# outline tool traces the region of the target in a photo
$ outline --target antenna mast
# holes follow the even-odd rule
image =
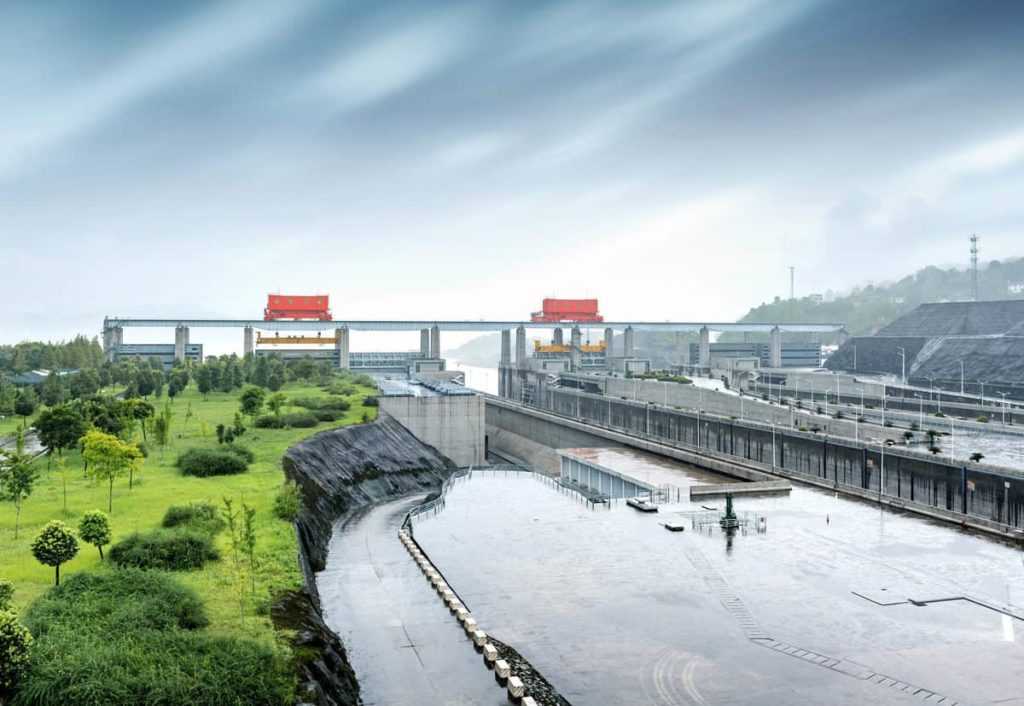
[[[979,294],[978,259],[978,235],[972,234],[969,239],[971,244],[970,250],[971,258],[971,289],[973,301],[978,301]]]

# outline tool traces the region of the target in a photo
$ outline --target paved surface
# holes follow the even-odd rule
[[[790,495],[736,499],[736,510],[767,516],[767,531],[749,530],[728,538],[715,524],[702,531],[688,523],[685,533],[668,533],[660,524],[669,519],[692,523],[701,504],[664,505],[655,516],[638,513],[620,503],[608,509],[592,509],[527,478],[476,472],[454,484],[442,511],[417,522],[416,537],[490,632],[519,649],[572,703],[668,706],[687,704],[1024,704],[1024,622],[997,611],[1024,614],[1024,562],[1019,548],[798,485]],[[721,506],[720,499],[700,503]]]
[[[335,526],[326,569],[316,577],[327,624],[342,638],[360,683],[364,706],[480,705],[484,706],[506,704],[505,693],[497,684],[454,617],[447,610],[396,536],[405,512],[423,499],[421,495],[371,507]]]

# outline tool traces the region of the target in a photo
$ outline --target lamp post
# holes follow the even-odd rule
[[[961,374],[960,379],[960,392],[962,396],[965,392],[965,383],[964,366],[964,362],[961,358],[960,363],[960,370]]]
[[[824,390],[824,413],[827,418],[828,415],[828,390]]]
[[[901,359],[901,374],[902,382],[905,386],[907,382],[906,375],[906,369],[905,364],[906,352],[904,347],[897,347],[897,349],[900,353]]]
[[[1008,393],[1004,392],[997,393],[1002,397],[1002,423],[1004,427],[1006,424],[1006,397]]]

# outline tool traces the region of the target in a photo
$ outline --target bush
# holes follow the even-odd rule
[[[286,426],[296,428],[308,428],[315,427],[318,423],[318,418],[309,412],[296,412],[283,415],[281,418]]]
[[[164,528],[180,527],[182,526],[205,532],[212,535],[221,531],[225,525],[224,521],[216,507],[209,503],[200,502],[187,505],[178,505],[169,507],[164,516],[162,522]]]
[[[352,406],[347,400],[329,397],[313,398],[294,398],[293,404],[308,410],[313,411],[319,410],[341,412],[347,411]]]
[[[302,501],[301,491],[298,485],[292,481],[288,481],[280,487],[277,495],[274,500],[273,511],[278,518],[289,522],[294,521],[301,507]]]
[[[985,415],[979,415],[975,420],[981,423],[987,423],[989,422],[989,418]]]
[[[323,422],[332,422],[338,420],[338,413],[330,409],[320,409],[312,412],[318,421]]]
[[[227,443],[221,449],[235,455],[247,464],[249,464],[255,461],[255,454],[248,448],[237,443]]]
[[[0,579],[0,610],[6,610],[10,609],[13,598],[14,590],[14,583],[5,579]]]
[[[257,418],[254,423],[254,426],[258,428],[277,429],[284,428],[285,424],[281,417],[274,415],[264,415]]]
[[[214,546],[210,535],[193,529],[180,528],[176,529],[159,529],[144,533],[135,533],[113,546],[110,552],[111,561],[120,566],[127,566],[145,569],[188,570],[202,567],[207,561],[219,559],[219,555]]]
[[[193,448],[181,454],[177,460],[177,465],[183,474],[199,477],[204,477],[220,475],[232,475],[242,473],[247,470],[247,463],[238,454],[228,450]]]
[[[370,395],[365,397],[362,402],[363,406],[375,407],[379,406],[379,402],[377,396]]]
[[[25,618],[36,637],[32,650],[32,669],[25,678],[13,703],[22,706],[45,706],[51,704],[136,704],[140,706],[247,704],[267,706],[293,702],[293,677],[285,653],[276,646],[242,638],[214,637],[198,629],[208,624],[201,603],[194,593],[164,573],[127,569],[77,575],[36,601]]]
[[[15,687],[28,670],[30,663],[30,650],[33,640],[29,630],[19,623],[16,615],[10,611],[0,609],[0,698]]]

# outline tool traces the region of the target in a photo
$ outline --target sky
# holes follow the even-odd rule
[[[796,295],[896,279],[928,264],[967,266],[969,233],[980,234],[982,261],[1024,255],[1024,41],[1024,2],[786,0],[493,2],[315,2],[10,2],[0,7],[0,342],[99,333],[104,315],[259,318],[267,293],[330,293],[336,318],[523,319],[547,296],[596,296],[609,319],[731,320],[789,290],[789,265],[796,268]]]

